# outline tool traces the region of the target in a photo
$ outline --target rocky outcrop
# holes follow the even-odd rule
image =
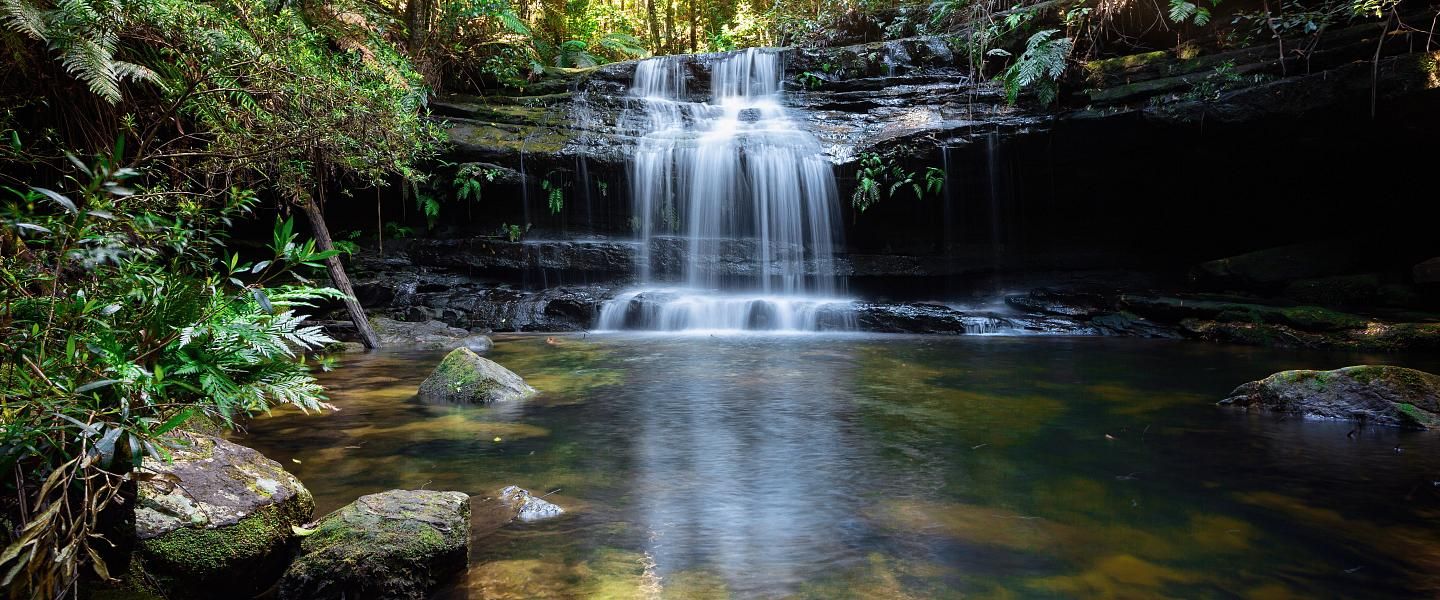
[[[566,513],[562,508],[539,497],[534,496],[531,492],[517,486],[508,486],[499,492],[499,501],[514,513],[514,518],[524,522],[534,522],[558,517]]]
[[[499,364],[480,356],[466,348],[457,348],[449,353],[426,379],[420,384],[419,398],[425,402],[451,404],[463,403],[486,404],[524,399],[536,393],[535,389],[526,384],[522,378]]]
[[[373,317],[371,322],[383,346],[388,348],[403,349],[439,349],[466,348],[476,352],[487,352],[493,347],[493,343],[486,335],[472,334],[467,330],[450,326],[438,320],[419,320],[415,322],[399,321],[383,317]],[[417,315],[424,317],[430,315],[420,310]]]
[[[168,597],[250,598],[269,587],[285,568],[298,542],[292,528],[309,520],[314,505],[310,492],[278,463],[253,450],[216,437],[197,434],[182,434],[176,438],[180,444],[173,452],[173,463],[146,457],[143,472],[155,474],[140,481],[136,517],[137,551],[135,557],[146,581],[155,584]]]
[[[1440,376],[1403,367],[1376,365],[1362,365],[1327,371],[1296,370],[1277,373],[1259,381],[1244,383],[1219,404],[1226,406],[1318,418],[1347,420],[1373,424],[1418,429],[1428,429],[1440,426]]]
[[[300,555],[285,572],[277,588],[280,600],[422,600],[439,583],[464,569],[468,563],[470,504],[469,495],[459,492],[415,490],[393,490],[364,496],[314,524],[301,545]]]

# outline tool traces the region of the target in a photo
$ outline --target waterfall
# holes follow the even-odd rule
[[[847,302],[837,299],[832,253],[840,222],[835,178],[816,137],[798,127],[782,107],[783,56],[776,52],[750,48],[712,61],[708,101],[692,102],[687,80],[693,57],[660,57],[638,63],[630,93],[636,109],[624,118],[641,131],[630,167],[635,232],[641,244],[636,272],[642,288],[624,293],[601,307],[600,329],[763,329],[802,330],[844,328],[844,317],[818,318],[819,314],[843,315]],[[679,260],[667,260],[678,251]]]

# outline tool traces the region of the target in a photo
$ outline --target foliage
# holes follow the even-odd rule
[[[1068,57],[1073,47],[1073,39],[1066,37],[1056,37],[1058,30],[1050,29],[1037,32],[1028,39],[1025,50],[1004,73],[1002,77],[1008,102],[1015,104],[1022,89],[1031,89],[1041,104],[1049,105],[1056,99],[1058,92],[1058,80],[1066,69]]]
[[[1193,1],[1185,0],[1169,0],[1169,11],[1168,15],[1171,21],[1181,24],[1189,22],[1197,26],[1203,27],[1209,23],[1211,17],[1210,8],[1220,5],[1220,0],[1207,0],[1210,7],[1203,6],[1200,0]]]
[[[522,229],[521,225],[503,224],[500,227],[499,234],[505,237],[511,242],[518,242],[531,228],[529,224],[525,225]]]
[[[412,228],[399,223],[391,222],[386,222],[384,226],[384,237],[387,239],[403,239],[411,237],[415,234]]]
[[[338,298],[338,291],[312,286],[299,272],[331,256],[297,240],[290,220],[277,225],[269,258],[251,264],[234,255],[221,259],[222,227],[255,204],[251,194],[234,190],[217,211],[157,186],[131,186],[143,179],[138,171],[122,166],[123,143],[117,143],[115,153],[88,166],[73,158],[75,173],[58,192],[44,187],[7,188],[0,231],[0,445],[0,472],[5,473],[6,496],[20,501],[0,504],[19,525],[18,535],[0,557],[0,572],[12,597],[55,597],[70,588],[86,564],[103,580],[111,576],[101,556],[107,545],[100,515],[115,503],[123,483],[148,476],[135,470],[144,457],[168,458],[171,432],[198,415],[229,425],[238,417],[288,404],[310,412],[329,408],[301,355],[333,341],[295,311],[318,300]]]
[[[864,153],[859,157],[856,178],[856,186],[852,194],[852,205],[858,212],[863,212],[884,198],[893,197],[896,192],[907,187],[912,190],[917,199],[923,199],[927,194],[937,194],[941,192],[946,178],[945,170],[931,167],[926,169],[923,182],[914,172],[906,170],[893,158],[886,160],[876,153]]]
[[[942,169],[934,167],[926,167],[924,190],[928,194],[938,195],[943,190],[947,177],[947,173]]]
[[[558,214],[563,210],[564,202],[564,190],[569,184],[568,182],[562,183],[555,183],[549,176],[541,181],[542,190],[546,191],[548,206],[551,214]]]
[[[67,72],[85,82],[93,93],[113,104],[121,100],[120,84],[125,80],[155,81],[155,74],[146,67],[116,58],[119,42],[118,32],[125,28],[134,2],[130,0],[61,0],[52,4],[43,0],[39,4],[26,0],[0,0],[0,11],[7,28],[46,44],[55,51]]]
[[[250,170],[294,193],[314,187],[329,172],[357,177],[366,184],[378,184],[394,174],[411,181],[424,178],[415,165],[435,154],[443,134],[423,113],[428,93],[421,79],[395,47],[371,31],[341,29],[339,25],[313,26],[292,9],[269,10],[261,0],[224,0],[215,4],[201,4],[188,0],[146,0],[138,39],[164,59],[155,67],[167,91],[164,98],[209,133],[199,175],[226,173],[239,169]],[[346,51],[331,49],[335,37]]]
[[[1214,100],[1223,92],[1234,89],[1264,82],[1267,78],[1265,74],[1258,73],[1248,76],[1237,71],[1234,61],[1224,61],[1203,79],[1193,84],[1191,88],[1183,97],[1188,100]]]

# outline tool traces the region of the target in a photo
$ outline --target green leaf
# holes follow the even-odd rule
[[[104,379],[90,382],[75,389],[73,393],[80,394],[121,382],[121,380],[111,379]]]
[[[187,407],[173,415],[152,432],[155,435],[162,435],[169,432],[190,419],[195,413],[197,409],[194,407]]]
[[[42,194],[59,205],[72,214],[78,214],[78,209],[75,203],[66,197],[52,190],[46,188],[32,187],[32,189]]]

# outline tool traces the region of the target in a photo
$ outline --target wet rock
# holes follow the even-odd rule
[[[902,333],[962,334],[967,332],[967,323],[964,313],[942,305],[913,303],[900,304],[858,303],[849,309],[858,329],[871,332]]]
[[[376,599],[421,600],[438,584],[464,569],[468,563],[470,504],[468,495],[458,492],[415,490],[393,490],[364,496],[312,525],[313,532],[303,539],[300,555],[286,571],[279,584],[278,597],[283,600],[353,600]]]
[[[443,349],[459,347],[465,344],[465,340],[470,339],[470,332],[456,327],[452,327],[441,321],[432,319],[419,322],[398,321],[382,317],[372,317],[371,321],[382,345],[386,347],[400,349]]]
[[[314,507],[313,498],[298,479],[256,451],[210,435],[182,434],[176,437],[183,444],[174,451],[172,463],[146,458],[143,470],[157,475],[139,483],[136,513],[137,561],[146,579],[170,597],[249,598],[266,589],[280,576],[294,551],[297,541],[291,527],[308,521]]]
[[[1046,289],[1036,289],[1025,295],[1012,295],[1005,298],[1006,304],[1018,310],[1035,313],[1069,317],[1086,318],[1105,313],[1110,311],[1113,301],[1098,294],[1066,292]]]
[[[467,348],[457,348],[449,353],[429,376],[420,384],[419,395],[421,401],[446,404],[463,403],[486,404],[524,399],[536,393],[535,389],[526,384],[522,378],[495,362],[480,356]]]
[[[1296,370],[1277,373],[1261,380],[1240,385],[1220,405],[1319,418],[1339,419],[1416,429],[1430,429],[1440,425],[1440,377],[1426,372],[1401,367],[1378,365],[1362,365],[1327,371]]]
[[[493,348],[493,341],[488,336],[482,335],[471,335],[460,340],[460,347],[465,348],[476,353],[482,353],[487,352]]]
[[[1379,351],[1432,350],[1440,349],[1440,323],[1391,323],[1371,322],[1362,328],[1324,332],[1305,331],[1281,324],[1245,322],[1222,322],[1197,319],[1184,319],[1179,326],[1186,336],[1207,341],[1270,347],[1295,348],[1342,348],[1352,350]]]
[[[1087,323],[1101,335],[1152,338],[1165,338],[1174,339],[1183,337],[1177,327],[1158,323],[1128,312],[1121,311],[1093,316]]]
[[[516,514],[514,518],[524,522],[531,522],[549,519],[563,515],[565,511],[560,507],[541,498],[535,496],[527,490],[514,486],[508,486],[500,491],[499,500]]]

